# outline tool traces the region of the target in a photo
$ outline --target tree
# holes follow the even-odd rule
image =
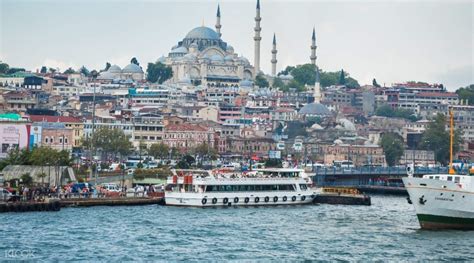
[[[273,80],[272,87],[275,88],[280,89],[284,87],[285,85],[281,78],[277,77],[276,76]]]
[[[72,74],[76,73],[76,71],[70,67],[68,69],[64,71],[64,74]]]
[[[298,81],[294,79],[293,79],[286,85],[286,89],[287,91],[294,90],[297,92],[300,92],[305,90],[305,88],[304,84],[303,84]]]
[[[217,159],[218,155],[218,154],[217,150],[212,147],[208,144],[206,143],[202,143],[195,147],[194,152],[196,154],[200,156],[201,158],[201,159],[205,156],[206,156],[212,160],[213,160]]]
[[[375,78],[374,78],[372,82],[372,85],[376,87],[381,87],[377,82]]]
[[[7,74],[9,67],[10,66],[6,63],[1,63],[0,61],[0,74]]]
[[[171,68],[171,67],[165,65],[160,62],[155,62],[157,63],[148,63],[147,72],[147,80],[150,82],[154,83],[159,82],[157,83],[161,84],[172,77],[173,76],[173,72]]]
[[[474,105],[474,84],[470,84],[472,85],[466,86],[467,87],[457,89],[456,92],[458,95],[460,100],[468,100],[468,104],[470,105]]]
[[[290,74],[293,69],[295,69],[295,67],[293,66],[287,66],[284,70],[279,72],[277,75],[279,76],[283,75],[287,75]]]
[[[375,112],[375,115],[380,116],[392,118],[392,117],[397,118],[403,118],[411,121],[415,121],[419,120],[419,118],[415,113],[414,111],[407,109],[400,109],[402,108],[396,109],[392,109],[392,107],[386,104],[384,104],[377,108]]]
[[[107,157],[109,153],[119,154],[123,156],[129,153],[132,147],[128,135],[127,137],[121,129],[113,129],[102,127],[95,131],[93,138],[87,137],[82,144],[86,147],[90,147],[92,145],[100,149],[104,152]]]
[[[392,166],[396,165],[399,161],[404,152],[404,147],[403,140],[397,135],[392,133],[388,133],[383,135],[381,139],[380,144],[383,149],[385,154],[385,158],[388,165],[388,166]]]
[[[25,173],[23,174],[22,174],[20,178],[23,185],[29,186],[32,185],[33,181],[33,179],[29,173]]]
[[[139,63],[136,57],[133,57],[130,62],[130,63],[137,64],[135,65],[139,66]]]
[[[264,88],[269,87],[269,83],[265,77],[264,78],[263,74],[258,74],[255,79],[255,85],[259,87],[260,88]]]
[[[446,118],[444,114],[438,113],[432,122],[428,126],[422,136],[420,147],[422,149],[434,151],[435,155],[435,160],[443,165],[447,165],[449,161],[450,147],[450,134],[446,127],[447,122]],[[460,131],[461,130],[457,129],[454,134],[453,147],[453,155],[459,151],[462,140],[460,135]]]
[[[346,81],[345,80],[345,74],[343,68],[340,72],[338,84],[341,85],[345,85]]]
[[[108,62],[107,61],[105,67],[103,71],[107,71],[111,66],[112,65]]]
[[[169,146],[163,143],[156,143],[151,145],[149,151],[148,151],[150,155],[156,158],[163,159],[167,158],[169,154]]]
[[[17,72],[23,72],[27,71],[23,68],[9,68],[7,72],[7,74],[13,74]]]
[[[40,72],[42,74],[46,74],[48,70],[46,66],[42,66]]]
[[[302,65],[298,65],[289,73],[293,76],[293,80],[294,80],[301,84],[302,86],[307,85],[314,85],[314,84],[316,80],[316,69],[315,65],[311,64],[304,64]]]
[[[84,66],[82,66],[79,71],[80,71],[80,73],[87,77],[90,75],[90,71]]]
[[[49,68],[49,70],[48,68],[49,72],[51,72],[53,75],[57,70],[53,68]]]

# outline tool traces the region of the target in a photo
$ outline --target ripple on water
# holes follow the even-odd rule
[[[173,260],[193,261],[242,260],[331,260],[349,261],[370,259],[376,261],[451,260],[474,260],[468,252],[474,242],[473,232],[451,231],[426,231],[420,230],[413,208],[407,204],[405,198],[374,196],[372,207],[358,206],[337,206],[325,205],[262,207],[207,209],[156,206],[124,207],[67,208],[55,213],[1,214],[0,241],[0,260],[7,249],[35,249],[38,259],[55,261],[78,260],[118,261]]]

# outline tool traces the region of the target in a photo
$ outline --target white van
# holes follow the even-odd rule
[[[105,183],[100,185],[102,189],[103,189],[110,192],[120,192],[120,189],[118,185],[113,183]]]

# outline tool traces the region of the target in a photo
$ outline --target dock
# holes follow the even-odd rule
[[[58,201],[51,201],[49,202],[22,202],[4,203],[0,203],[0,213],[15,212],[37,212],[60,211],[61,207],[61,203]]]
[[[163,204],[164,202],[164,198],[160,197],[151,198],[147,197],[120,197],[118,198],[84,198],[64,199],[60,200],[61,207],[81,207],[104,206],[138,206],[142,205]]]

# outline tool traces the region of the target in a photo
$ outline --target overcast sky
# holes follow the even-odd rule
[[[474,9],[473,1],[295,1],[279,1],[261,0],[262,31],[261,54],[261,67],[264,72],[270,73],[271,45],[272,35],[276,32],[278,53],[277,72],[289,65],[309,63],[312,27],[315,26],[317,35],[317,64],[326,71],[346,70],[362,84],[369,84],[374,76],[381,85],[413,80],[444,84],[451,90],[474,83],[473,51],[474,27],[473,17]],[[222,38],[238,52],[253,62],[255,1],[160,1],[130,0],[126,1],[106,0],[101,1],[79,0],[64,1],[56,0],[0,0],[0,59],[11,65],[34,70],[44,65],[64,69],[70,66],[76,68],[84,65],[90,69],[101,69],[107,61],[122,67],[129,63],[131,57],[136,56],[142,65],[151,62],[164,55],[194,27],[204,25],[214,28],[217,3],[221,5]]]

